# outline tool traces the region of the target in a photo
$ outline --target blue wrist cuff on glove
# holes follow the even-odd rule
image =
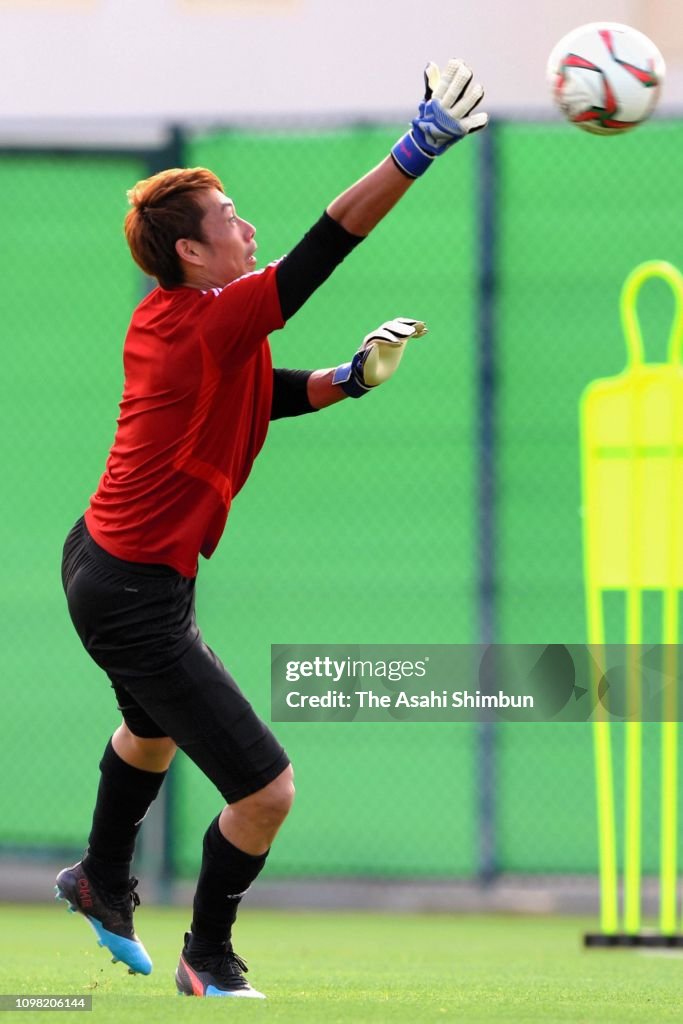
[[[355,398],[359,398],[368,393],[371,387],[362,384],[356,371],[359,361],[360,353],[356,353],[352,361],[341,365],[336,368],[333,373],[332,380],[332,384],[339,384],[344,392],[350,397]]]
[[[431,165],[434,158],[426,153],[417,145],[412,132],[408,132],[396,142],[391,151],[391,155],[399,169],[407,176],[411,178],[416,178],[422,175]]]

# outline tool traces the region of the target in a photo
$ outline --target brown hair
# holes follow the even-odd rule
[[[201,192],[215,188],[223,192],[223,185],[216,175],[204,168],[175,168],[165,170],[137,183],[127,194],[131,207],[124,220],[124,232],[133,258],[146,273],[157,279],[163,288],[173,288],[183,284],[184,276],[180,258],[175,250],[175,242],[180,238],[190,238],[203,242],[201,223],[205,212],[200,202]]]

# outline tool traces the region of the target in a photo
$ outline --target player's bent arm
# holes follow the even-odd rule
[[[406,343],[409,339],[422,337],[428,332],[423,322],[407,318],[397,318],[383,324],[365,337],[360,347],[350,361],[335,368],[308,370],[274,369],[270,420],[292,417],[320,410],[337,403],[347,397],[360,398],[393,376],[402,358]]]
[[[334,383],[333,378],[337,368],[328,368],[314,371],[308,379],[308,399],[314,409],[319,410],[335,404],[349,396],[338,386]]]
[[[335,378],[343,368],[335,367],[311,371],[282,369],[273,369],[274,384],[270,420],[293,417],[322,410],[349,397],[359,397],[372,389],[368,386],[358,389],[358,394],[353,394]],[[352,377],[350,373],[344,381]]]
[[[312,370],[297,370],[277,368],[273,370],[273,394],[270,419],[273,420],[301,415],[319,410],[336,403],[348,397],[343,390],[333,384],[332,378],[336,368]]]

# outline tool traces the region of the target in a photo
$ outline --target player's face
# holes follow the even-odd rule
[[[254,239],[255,229],[250,223],[237,215],[233,202],[219,190],[215,189],[206,193],[201,200],[206,212],[202,221],[203,241],[200,246],[205,269],[213,284],[220,287],[254,270],[256,263],[255,252],[257,247]]]

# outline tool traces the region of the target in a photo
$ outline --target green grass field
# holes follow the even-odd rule
[[[680,954],[625,951],[583,951],[579,941],[584,928],[595,928],[595,921],[563,917],[419,915],[355,913],[242,912],[236,947],[252,966],[249,979],[269,996],[267,1002],[182,999],[175,995],[173,973],[188,916],[186,911],[145,908],[138,912],[138,928],[156,964],[151,977],[129,976],[122,965],[112,965],[106,952],[98,948],[88,924],[59,906],[3,906],[3,948],[0,989],[4,994],[93,994],[93,1015],[98,1022],[212,1021],[239,1014],[239,1020],[323,1024],[466,1022],[609,1022],[682,1020],[681,980],[683,968]],[[21,1019],[45,1018],[45,1013],[24,1011]]]

